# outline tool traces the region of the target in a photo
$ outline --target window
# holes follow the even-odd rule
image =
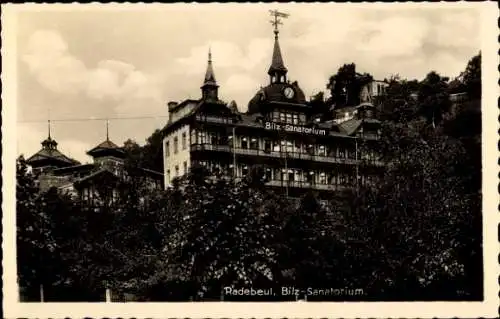
[[[171,176],[169,168],[167,171],[167,181],[170,182]]]
[[[248,167],[247,165],[243,165],[242,170],[242,176],[246,176],[248,173]]]
[[[187,174],[188,170],[187,172],[187,163],[185,160],[183,163],[184,174]]]
[[[299,115],[297,114],[293,114],[292,118],[292,122],[295,126],[296,125],[299,123]]]
[[[306,121],[306,117],[305,114],[299,114],[299,123],[301,124],[305,122]]]
[[[346,184],[347,180],[346,176],[345,174],[341,174],[339,177],[339,184],[342,185]]]
[[[346,150],[347,156],[350,159],[355,159],[357,154],[356,155],[356,150],[354,149],[355,150],[349,149],[351,150]]]
[[[165,153],[166,155],[164,156],[169,157],[170,155],[170,145],[169,141],[166,141],[165,146]]]
[[[209,132],[210,140],[211,145],[218,145],[218,138],[217,133],[213,132],[211,132],[210,134]]]
[[[316,182],[315,181],[315,175],[313,174],[316,174],[312,171],[309,171],[306,178],[307,178],[307,182],[312,183]]]
[[[186,134],[184,131],[182,134],[182,149],[186,149],[187,147],[187,141]]]
[[[278,152],[280,151],[280,146],[279,141],[274,141],[273,146],[273,151]]]
[[[331,173],[329,178],[330,180],[330,184],[335,185],[337,184],[337,178],[335,174],[333,173]]]
[[[246,137],[242,137],[241,147],[245,149],[249,148],[248,147],[248,139]]]
[[[269,140],[265,140],[264,143],[264,151],[269,152],[271,151],[271,141]]]
[[[273,121],[277,121],[275,122],[279,121],[280,117],[280,113],[278,112],[274,112],[272,113],[273,119],[272,117]]]
[[[191,145],[198,143],[196,141],[196,139],[197,135],[196,130],[192,130],[191,133],[190,139]]]
[[[295,147],[294,150],[295,153],[301,153],[301,143],[299,141],[295,141],[294,146]]]
[[[200,144],[205,144],[207,142],[206,139],[206,132],[202,131],[198,131],[197,134],[197,143]]]
[[[290,169],[288,171],[288,176],[287,178],[288,180],[293,182],[294,180],[295,182],[295,177],[294,170]]]
[[[319,183],[322,184],[326,184],[327,182],[326,178],[326,174],[323,172],[322,171],[319,175]]]
[[[266,180],[270,181],[271,179],[272,181],[272,170],[269,168],[268,167],[265,171],[265,176]]]
[[[285,181],[286,179],[286,171],[285,169],[281,169],[280,179],[281,181]]]
[[[345,158],[346,154],[345,156],[345,150],[341,148],[341,149],[338,150],[338,154],[340,155],[337,155],[341,158]]]
[[[301,175],[301,171],[299,170],[295,170],[295,179],[293,180],[298,181],[302,181]]]
[[[326,147],[324,145],[320,145],[318,148],[318,155],[322,156],[326,156]]]
[[[258,141],[256,138],[251,138],[250,143],[250,148],[253,149],[257,149],[259,148]]]
[[[177,164],[175,167],[175,177],[178,177],[179,175],[179,167]]]
[[[177,154],[178,152],[178,137],[174,137],[174,154]]]
[[[292,114],[290,113],[286,113],[286,123],[292,124]]]
[[[311,155],[315,154],[314,153],[314,145],[310,144],[308,145],[307,145],[306,149],[307,153],[309,153]]]
[[[280,122],[284,123],[286,121],[286,117],[285,113],[281,112],[280,113]]]
[[[287,152],[292,153],[294,151],[294,147],[292,141],[286,141],[287,148]]]

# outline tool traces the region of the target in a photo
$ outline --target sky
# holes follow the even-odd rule
[[[105,139],[106,130],[105,121],[89,119],[112,118],[109,122],[110,139],[119,145],[130,138],[142,145],[155,129],[162,128],[167,122],[167,102],[199,97],[207,62],[208,47],[211,47],[215,76],[220,86],[219,97],[225,101],[235,100],[240,111],[246,111],[248,102],[261,87],[268,84],[267,70],[270,64],[274,36],[268,9],[278,9],[291,15],[280,25],[280,44],[289,79],[298,82],[307,97],[324,90],[328,79],[344,63],[356,63],[358,72],[367,72],[380,80],[396,74],[409,79],[421,79],[431,70],[452,78],[464,70],[468,60],[480,51],[480,8],[441,5],[409,8],[403,5],[291,4],[214,4],[200,5],[180,4],[157,7],[152,10],[145,6],[126,9],[106,6],[71,7],[55,10],[25,10],[17,14],[17,89],[18,153],[29,157],[41,148],[40,142],[47,137],[47,119],[52,119],[51,134],[62,152],[84,163],[92,161],[85,153]],[[112,119],[117,118],[148,117],[135,119]],[[69,119],[84,119],[88,120],[62,121]]]

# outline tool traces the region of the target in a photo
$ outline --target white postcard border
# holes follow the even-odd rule
[[[338,317],[349,318],[382,317],[413,318],[442,317],[477,317],[492,318],[498,316],[499,302],[498,294],[499,290],[498,280],[500,269],[498,262],[499,246],[497,233],[499,220],[498,167],[498,148],[499,112],[497,99],[500,92],[498,84],[498,30],[497,26],[498,10],[496,3],[420,3],[334,4],[340,6],[414,7],[433,6],[482,7],[481,23],[482,53],[483,64],[482,71],[483,96],[482,103],[483,137],[483,236],[484,258],[484,302],[315,302],[236,303],[230,302],[150,303],[19,303],[16,278],[15,237],[15,166],[17,134],[16,127],[16,14],[19,10],[107,10],[119,8],[121,10],[153,9],[157,4],[114,4],[64,5],[44,4],[2,5],[2,107],[2,184],[3,200],[2,204],[3,218],[3,307],[6,318],[26,317],[33,318],[92,317],[96,318],[105,317],[169,318],[186,317],[192,318],[249,317],[282,317]],[[226,6],[243,5],[242,4],[211,4],[216,10]],[[276,4],[276,7],[298,4]],[[189,6],[194,4],[174,4]],[[253,4],[247,6],[258,6],[262,4]]]

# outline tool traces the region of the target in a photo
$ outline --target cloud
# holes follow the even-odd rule
[[[60,93],[77,93],[81,88],[81,86],[84,81],[84,75],[86,68],[82,62],[68,54],[68,47],[66,43],[58,33],[53,31],[43,30],[34,33],[30,38],[27,47],[27,52],[24,56],[23,59],[28,65],[32,73],[40,83],[48,89]]]
[[[269,84],[267,72],[271,60],[273,37],[266,10],[249,5],[245,9],[210,10],[210,15],[197,9],[167,18],[159,11],[119,13],[111,11],[102,15],[82,13],[60,14],[36,12],[24,17],[19,35],[19,51],[23,62],[19,69],[19,117],[24,120],[45,120],[48,105],[54,118],[167,115],[166,101],[200,98],[209,45],[212,50],[215,74],[220,86],[220,98],[226,101],[235,100],[242,112],[259,87]],[[280,43],[285,64],[289,70],[288,77],[291,81],[297,80],[307,97],[325,89],[328,78],[344,63],[355,62],[360,72],[368,72],[380,79],[397,73],[406,78],[423,78],[431,69],[452,78],[465,68],[467,61],[480,49],[479,25],[481,14],[475,9],[402,9],[394,7],[389,11],[378,7],[361,9],[349,6],[326,5],[284,4],[283,10],[291,14],[280,30]],[[62,150],[66,148],[66,142],[76,145],[76,140],[81,141],[83,152],[104,139],[104,123],[88,121],[79,123],[54,122],[56,136]],[[130,137],[142,142],[155,129],[165,125],[167,118],[112,121],[110,128],[112,139],[118,144]],[[26,143],[21,135],[19,145],[29,155],[41,148],[39,142],[47,135],[43,122],[40,129],[22,133],[33,137]]]
[[[59,33],[54,30],[40,30],[34,32],[29,39],[26,52],[23,57],[23,61],[28,65],[31,73],[43,87],[58,94],[84,94],[89,97],[98,100],[108,99],[119,102],[131,98],[159,99],[160,93],[158,85],[153,76],[137,70],[132,64],[116,60],[101,60],[95,68],[89,68],[80,60],[71,54],[67,44]]]
[[[421,44],[427,35],[428,29],[428,25],[424,19],[415,17],[408,18],[400,17],[393,17],[379,23],[370,24],[371,28],[365,31],[372,34],[364,44],[360,47],[364,52],[376,57],[379,56],[390,56],[413,55],[420,48]],[[401,32],[402,27],[404,27],[405,32]]]
[[[176,73],[186,73],[190,75],[199,74],[206,69],[209,48],[211,49],[213,60],[217,69],[231,69],[236,71],[243,70],[250,71],[260,64],[267,56],[266,52],[269,51],[271,44],[268,38],[254,38],[250,40],[246,46],[240,46],[230,42],[220,41],[208,42],[202,45],[194,47],[190,50],[188,56],[176,58]]]
[[[223,82],[221,86],[223,92],[223,96],[230,100],[235,100],[237,103],[239,111],[247,111],[247,104],[250,98],[254,95],[261,84],[258,80],[244,73],[239,74],[233,74],[228,77],[226,81]]]

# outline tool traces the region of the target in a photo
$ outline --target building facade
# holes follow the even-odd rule
[[[282,58],[277,29],[275,35],[271,64],[268,70],[269,83],[260,89],[250,101],[246,112],[239,112],[234,103],[227,104],[220,101],[210,51],[200,99],[168,103],[169,121],[163,130],[164,164],[165,187],[169,186],[175,178],[187,173],[192,165],[199,164],[211,169],[217,169],[236,178],[244,177],[255,164],[264,168],[267,185],[292,197],[300,196],[304,191],[312,189],[325,196],[337,190],[347,189],[367,183],[374,183],[383,166],[377,155],[375,143],[380,133],[380,122],[376,119],[377,111],[372,104],[367,102],[355,107],[346,115],[346,109],[342,109],[342,120],[338,118],[338,110],[329,110],[325,117],[324,109],[316,109],[307,100],[297,81],[290,81],[287,76],[288,71]]]
[[[70,194],[90,206],[100,206],[104,204],[112,204],[118,199],[118,184],[130,177],[129,170],[125,169],[125,161],[126,155],[125,151],[110,140],[108,133],[105,140],[87,152],[92,158],[94,162],[87,164],[82,164],[66,156],[57,149],[57,142],[50,137],[50,124],[49,122],[49,137],[42,142],[42,149],[26,160],[36,177],[41,193],[53,188],[55,188],[62,193]],[[163,189],[163,173],[141,168],[136,168],[138,174],[134,174],[134,178],[139,178],[142,185],[146,185],[146,189]]]

